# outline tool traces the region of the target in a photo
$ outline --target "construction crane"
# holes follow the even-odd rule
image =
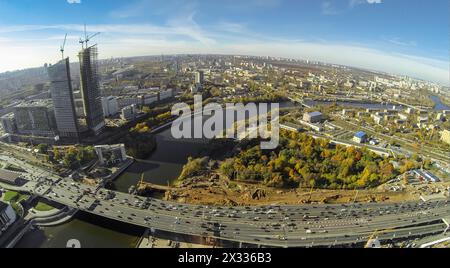
[[[142,173],[141,176],[141,178],[138,184],[138,188],[139,188],[145,184],[144,179],[144,173]]]
[[[96,34],[89,35],[87,34],[86,25],[85,23],[84,28],[84,39],[80,38],[79,42],[82,46],[83,50],[84,48],[88,48],[88,43],[91,39],[100,34],[101,34],[100,32],[94,33]]]
[[[62,55],[62,59],[64,60],[64,54],[65,48],[67,37],[67,32],[65,35],[64,41],[60,49],[60,51]]]

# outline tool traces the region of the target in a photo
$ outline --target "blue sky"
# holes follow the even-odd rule
[[[98,45],[101,58],[128,56],[181,53],[219,53],[279,56],[323,61],[407,75],[449,85],[449,0],[424,1],[420,0],[220,0],[45,0],[0,0],[0,71],[4,71],[42,65],[46,62],[56,61],[59,57],[59,47],[66,31],[69,35],[66,54],[75,62],[77,51],[80,47],[78,40],[82,33],[83,24],[87,23],[89,32],[103,32],[95,41]]]

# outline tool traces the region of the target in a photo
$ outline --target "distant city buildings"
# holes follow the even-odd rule
[[[154,90],[148,89],[143,89],[140,91],[146,91],[149,93],[139,94],[129,94],[121,96],[117,98],[119,108],[123,108],[132,105],[139,107],[151,105],[168,99],[174,96],[174,89],[159,90],[161,89]]]
[[[66,59],[48,67],[47,70],[50,81],[50,89],[53,103],[58,135],[61,137],[74,138],[79,139],[79,130],[76,113],[73,94],[71,77],[70,74],[70,63],[68,57]]]
[[[84,112],[88,128],[97,136],[105,126],[104,116],[101,101],[99,80],[97,56],[97,46],[93,46],[84,49],[79,53],[81,86],[81,96],[82,94]]]

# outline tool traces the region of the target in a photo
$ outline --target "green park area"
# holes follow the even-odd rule
[[[29,197],[28,195],[24,195],[14,191],[7,191],[4,195],[3,201],[5,202],[14,203],[18,203],[23,200],[27,199]]]
[[[54,209],[54,207],[43,202],[38,202],[34,208],[36,210],[42,212],[50,211]]]

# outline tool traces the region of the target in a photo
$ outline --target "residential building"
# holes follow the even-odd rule
[[[159,94],[159,101],[160,101],[173,97],[173,89],[168,89],[166,90],[160,91]]]
[[[102,105],[103,113],[105,117],[110,117],[115,115],[119,113],[119,107],[117,98],[113,96],[109,96],[107,97],[102,97]]]
[[[121,119],[126,120],[128,121],[133,120],[137,117],[137,110],[136,105],[131,105],[126,107],[121,110]]]
[[[195,84],[203,85],[204,83],[204,72],[200,70],[196,72],[195,73]]]
[[[378,115],[374,114],[376,115],[372,115],[372,117],[374,120],[376,124],[381,124],[384,120],[384,116]]]

